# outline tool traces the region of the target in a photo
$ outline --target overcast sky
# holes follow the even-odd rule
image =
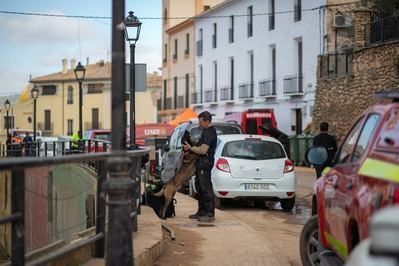
[[[85,64],[88,56],[90,63],[94,63],[102,59],[110,62],[111,40],[111,19],[86,19],[46,17],[4,14],[0,14],[0,96],[20,93],[29,80],[29,76],[36,77],[60,71],[62,66],[62,59],[67,57],[69,65],[70,59],[75,58]],[[126,14],[130,9],[140,18],[143,23],[139,42],[136,47],[136,63],[146,63],[148,72],[156,71],[161,65],[161,36],[162,28],[160,19],[143,19],[150,17],[161,17],[161,0],[126,0]],[[0,5],[0,11],[7,11],[43,13],[74,15],[97,16],[112,17],[111,0],[65,0],[61,1],[47,0],[17,0],[13,1],[1,0]],[[127,62],[129,62],[129,54],[127,49]]]

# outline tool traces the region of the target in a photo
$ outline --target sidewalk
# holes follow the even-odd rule
[[[188,219],[188,215],[194,213],[197,209],[197,201],[189,196],[177,193],[175,197],[177,201],[176,208],[176,217],[161,222],[170,226],[177,231],[181,229],[191,232],[193,236],[200,236],[200,243],[197,248],[199,255],[192,259],[191,265],[269,265],[277,266],[282,265],[289,265],[288,260],[284,257],[277,257],[272,252],[268,243],[258,235],[256,231],[246,224],[239,221],[229,214],[220,210],[216,210],[216,217],[215,226],[199,226],[197,221]],[[176,232],[176,242],[179,243],[179,234]],[[156,265],[165,265],[161,263]]]
[[[160,219],[157,217],[151,208],[142,205],[141,213],[138,217],[138,232],[134,234],[133,238],[134,244],[133,248],[134,250],[134,265],[139,266],[149,265],[153,265],[155,261],[159,258],[163,250],[163,236]],[[83,266],[101,266],[105,265],[105,259],[92,259]]]

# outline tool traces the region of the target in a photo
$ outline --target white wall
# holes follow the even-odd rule
[[[294,5],[294,0],[275,0],[275,29],[269,32],[269,15],[256,15],[269,12],[269,0],[242,0],[240,1],[230,1],[222,7],[203,15],[203,18],[197,19],[195,25],[196,41],[199,37],[199,29],[203,28],[203,56],[196,56],[196,90],[199,91],[200,86],[199,65],[203,66],[203,90],[214,87],[213,61],[217,61],[218,67],[218,73],[217,82],[220,99],[220,87],[229,86],[230,82],[230,75],[229,58],[234,56],[235,64],[234,79],[235,86],[234,91],[235,99],[234,104],[227,104],[219,101],[215,104],[193,105],[197,111],[208,110],[215,114],[218,119],[223,119],[225,112],[245,110],[249,108],[274,108],[279,129],[292,135],[291,126],[296,121],[292,109],[299,108],[303,109],[303,129],[311,119],[310,108],[313,104],[316,78],[317,55],[321,53],[322,38],[320,29],[324,27],[323,20],[319,15],[319,10],[306,11],[309,9],[325,5],[326,0],[302,0],[302,21],[294,22],[294,13],[277,14],[282,11],[293,11]],[[297,39],[301,39],[303,44],[303,83],[304,95],[292,97],[283,94],[283,76],[297,74]],[[277,97],[273,99],[260,98],[258,81],[272,78],[271,71],[271,48],[274,44],[276,48],[276,85]],[[254,100],[244,102],[238,98],[238,85],[242,83],[249,83],[249,51],[254,53]],[[228,30],[230,26],[230,17],[209,18],[205,16],[226,16],[247,14],[247,7],[253,5],[253,37],[247,38],[247,16],[234,16],[234,43],[228,43]],[[212,48],[213,23],[217,22],[217,48]]]

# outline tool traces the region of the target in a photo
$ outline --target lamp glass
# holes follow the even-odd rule
[[[11,104],[9,100],[7,99],[4,104],[6,111],[9,111],[11,106]]]
[[[36,99],[38,98],[39,94],[39,90],[37,86],[36,85],[32,88],[31,93],[31,98]]]
[[[81,63],[80,61],[74,70],[76,79],[78,82],[82,82],[84,80],[85,76],[86,69],[84,67]]]
[[[126,25],[125,32],[125,36],[127,41],[132,42],[137,42],[139,38],[142,24],[134,14],[134,12],[130,11],[128,16],[126,17],[125,22],[125,27]]]

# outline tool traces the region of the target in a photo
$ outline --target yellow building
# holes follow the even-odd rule
[[[203,12],[223,1],[224,0],[163,0],[163,39],[162,90],[162,95],[158,105],[158,113],[161,121],[170,121],[178,114],[190,105],[195,89],[195,38],[194,21],[190,18]],[[181,17],[185,19],[175,19]]]
[[[62,71],[31,79],[30,86],[25,90],[29,92],[34,85],[37,85],[39,89],[39,96],[37,99],[37,130],[41,130],[43,135],[53,136],[66,135],[71,135],[79,129],[79,85],[75,78],[74,69],[76,66],[76,61],[72,59],[69,69],[66,58],[62,60]],[[86,65],[86,74],[83,83],[83,98],[82,117],[83,131],[90,129],[106,129],[111,128],[111,63],[102,61],[96,62],[98,63]],[[160,93],[161,87],[161,77],[155,73],[153,74],[147,74],[147,89],[144,91],[136,91],[136,124],[157,122],[157,98]],[[14,102],[10,111],[9,115],[13,117],[14,122],[13,127],[23,129],[33,129],[33,100],[22,93],[19,101]],[[126,97],[126,119],[129,119],[129,95],[127,92]],[[3,130],[1,135],[5,135],[5,130]]]

